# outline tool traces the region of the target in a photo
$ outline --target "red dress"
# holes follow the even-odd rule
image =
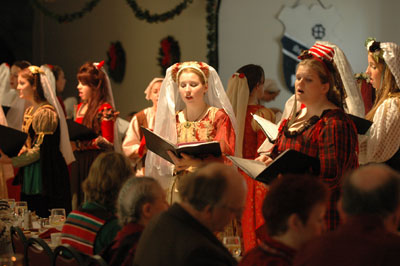
[[[105,150],[95,144],[95,139],[80,142],[80,150],[73,151],[76,160],[71,166],[71,180],[72,202],[72,209],[77,209],[84,199],[83,192],[81,189],[81,183],[85,180],[88,175],[90,167],[93,162],[98,155]],[[98,109],[95,119],[98,119],[100,123],[100,128],[97,134],[101,136],[111,144],[114,142],[114,126],[115,120],[113,114],[114,111],[112,107],[109,103],[103,103]],[[82,123],[84,115],[80,115],[80,110],[83,104],[81,102],[77,108],[77,113],[75,122]]]
[[[264,224],[264,220],[261,212],[263,201],[268,190],[266,186],[262,183],[254,180],[242,171],[240,171],[245,178],[247,185],[247,192],[246,203],[241,222],[242,224],[243,239],[245,251],[247,251],[257,246],[256,235],[255,231],[260,226]],[[249,105],[247,109],[244,131],[243,146],[243,158],[250,159],[255,159],[258,155],[257,150],[261,144],[265,141],[266,137],[262,130],[258,127],[251,114],[256,114],[266,119],[271,120],[274,116],[263,105]]]
[[[342,177],[347,171],[358,167],[358,145],[357,132],[354,124],[342,110],[336,109],[331,110],[325,110],[320,117],[313,116],[306,124],[307,126],[300,129],[294,135],[286,131],[287,120],[283,122],[275,144],[270,157],[274,158],[287,149],[293,149],[320,160],[320,169],[319,178],[329,187],[330,193],[330,200],[325,218],[327,229],[332,230],[338,226],[339,222],[339,215],[337,211],[337,202],[340,197]]]

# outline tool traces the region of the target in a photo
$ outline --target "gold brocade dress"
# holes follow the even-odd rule
[[[235,133],[229,117],[224,110],[214,107],[208,107],[208,108],[204,115],[197,121],[187,121],[183,111],[179,111],[176,115],[177,141],[178,145],[180,144],[200,142],[215,141],[219,141],[221,148],[222,154],[234,155],[235,147]],[[168,196],[168,201],[171,203],[180,201],[179,194],[178,196],[177,184],[182,177],[183,179],[185,174],[195,171],[197,167],[189,167],[184,171],[176,172],[174,176],[167,194]],[[225,233],[217,235],[221,240],[224,235],[241,235],[240,228],[235,220],[225,228]],[[224,162],[230,165],[230,161],[224,157]]]

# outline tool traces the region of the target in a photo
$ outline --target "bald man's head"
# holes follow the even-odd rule
[[[342,196],[343,211],[349,215],[378,215],[385,217],[389,214],[394,212],[400,203],[400,174],[383,164],[371,164],[355,170],[344,180]]]
[[[200,211],[206,206],[209,205],[213,206],[224,200],[224,198],[234,195],[246,193],[246,185],[243,178],[233,166],[228,166],[221,163],[211,163],[186,176],[182,177],[179,183],[179,191],[181,198],[189,203],[196,209]]]

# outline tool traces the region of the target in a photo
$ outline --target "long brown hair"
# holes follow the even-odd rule
[[[329,89],[327,95],[327,99],[338,107],[343,109],[343,100],[345,96],[344,94],[343,85],[338,70],[333,62],[322,62],[318,60],[312,58],[308,58],[301,61],[300,62],[297,67],[301,65],[310,67],[312,69],[317,73],[320,79],[322,84],[329,83]]]
[[[97,69],[93,64],[93,62],[87,62],[81,66],[77,74],[77,79],[84,85],[88,85],[91,89],[91,97],[87,100],[88,108],[83,118],[82,124],[88,127],[94,129],[97,133],[100,129],[100,124],[98,119],[96,119],[98,109],[100,105],[110,100],[110,96],[107,89],[107,82],[105,74],[102,70]]]
[[[376,98],[373,106],[370,111],[366,114],[366,119],[372,121],[375,114],[380,105],[387,99],[389,98],[391,93],[395,92],[399,92],[399,89],[395,79],[389,68],[384,61],[380,56],[378,62],[376,62],[375,56],[371,56],[383,76],[381,87],[380,89],[376,91]],[[372,54],[369,51],[368,55]]]

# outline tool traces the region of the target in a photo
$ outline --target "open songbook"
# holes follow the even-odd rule
[[[262,117],[255,114],[253,114],[253,119],[257,122],[268,139],[271,143],[274,143],[275,139],[276,139],[279,132],[278,129],[279,129],[278,125],[277,125],[266,119]],[[357,131],[357,133],[362,135],[366,133],[372,124],[372,122],[368,120],[351,114],[347,114],[347,115],[354,123],[356,127]]]
[[[235,165],[241,169],[252,178],[258,181],[262,182],[266,184],[270,184],[279,174],[284,174],[288,173],[297,174],[309,173],[314,175],[318,175],[320,167],[319,164],[319,159],[312,157],[300,152],[290,149],[289,149],[281,153],[278,157],[277,157],[267,166],[263,163],[258,161],[246,159],[241,158],[232,156],[227,156]]]
[[[6,126],[0,125],[0,148],[7,156],[12,157],[17,156],[19,152],[24,144],[27,138],[27,134],[21,131]]]
[[[273,143],[277,137],[279,132],[278,129],[278,125],[277,125],[266,119],[262,117],[255,114],[252,114],[254,119],[259,125],[264,133],[267,137],[270,142]]]
[[[188,143],[176,145],[148,129],[141,126],[145,139],[147,149],[155,153],[169,162],[173,163],[167,152],[169,150],[173,152],[177,157],[181,157],[180,153],[184,153],[198,158],[204,158],[210,155],[217,157],[221,156],[221,152],[220,145],[218,141],[205,142],[200,142]]]
[[[79,140],[82,141],[87,140],[91,140],[97,138],[98,135],[91,129],[87,127],[82,124],[78,123],[71,119],[66,119],[67,123],[69,135],[69,137],[71,141],[75,141]]]

